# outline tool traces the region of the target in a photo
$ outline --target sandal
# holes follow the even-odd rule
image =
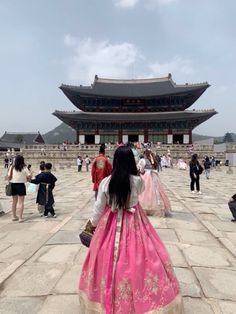
[[[12,221],[18,221],[19,219],[17,216],[15,217],[14,218],[13,216]]]
[[[24,221],[24,219],[19,219],[19,223],[25,222]]]

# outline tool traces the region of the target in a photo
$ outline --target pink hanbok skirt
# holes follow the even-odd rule
[[[147,215],[154,216],[166,217],[171,216],[171,208],[169,200],[166,194],[157,172],[155,171],[150,170],[146,170],[142,177],[145,183],[145,189],[143,193],[139,195],[139,200],[140,204],[145,211]]]
[[[184,314],[178,282],[173,271],[168,254],[162,242],[146,216],[140,205],[136,205],[134,213],[123,210],[115,213],[111,211],[110,207],[106,207],[99,222],[94,235],[82,269],[79,285],[80,313],[85,314]]]

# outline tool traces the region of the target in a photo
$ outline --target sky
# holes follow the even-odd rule
[[[66,0],[4,0],[0,0],[0,136],[5,132],[30,132],[34,131],[47,132],[60,124],[59,120],[51,114],[56,110],[72,110],[76,109],[58,87],[62,84],[81,85],[90,85],[93,81],[96,73],[99,77],[125,79],[164,77],[171,73],[176,84],[208,82],[211,86],[190,109],[215,109],[219,113],[193,131],[198,134],[219,136],[229,132],[236,132],[235,116],[236,112],[235,101],[236,79],[235,71],[236,41],[236,0]]]

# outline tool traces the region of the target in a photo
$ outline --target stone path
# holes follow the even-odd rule
[[[82,263],[87,249],[82,246],[77,236],[89,216],[94,202],[89,174],[84,172],[78,174],[75,168],[56,171],[58,182],[55,191],[57,219],[40,218],[36,210],[35,193],[27,196],[25,206],[25,223],[11,222],[10,213],[0,217],[0,313],[9,314],[45,313],[50,314],[77,314],[79,305],[76,290],[76,286]],[[231,175],[226,174],[227,167],[221,170],[212,172],[210,180],[206,180],[203,174],[201,178],[202,195],[194,195],[189,192],[189,181],[188,172],[175,169],[166,169],[159,175],[166,186],[168,195],[171,201],[173,212],[173,218],[164,218],[150,217],[151,221],[169,251],[175,271],[180,283],[185,305],[186,314],[236,314],[236,224],[230,221],[231,217],[227,205],[228,198],[236,192],[236,173]],[[4,169],[0,170],[0,199],[5,210],[10,209],[10,200],[4,196]]]

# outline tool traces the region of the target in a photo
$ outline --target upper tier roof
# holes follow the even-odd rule
[[[191,84],[177,85],[172,79],[171,73],[168,77],[147,79],[138,79],[126,80],[110,79],[98,78],[96,75],[94,82],[91,86],[74,86],[61,84],[60,88],[65,94],[69,99],[75,94],[83,96],[88,95],[86,96],[115,97],[132,98],[153,97],[183,93],[191,93],[195,91],[200,93],[199,97],[210,85],[206,82],[197,84]]]

